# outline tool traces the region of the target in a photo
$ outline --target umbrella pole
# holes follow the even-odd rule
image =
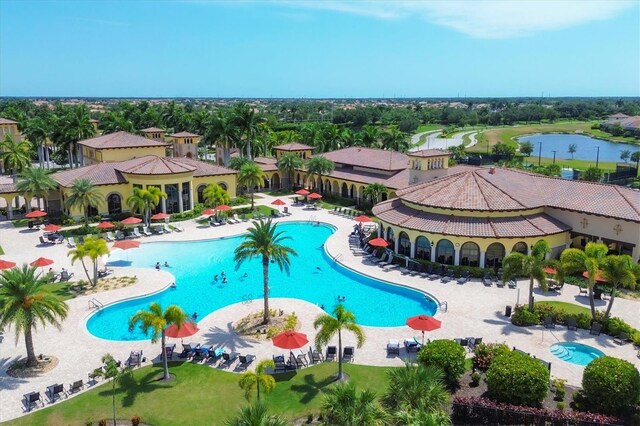
[[[425,332],[423,330],[422,332],[422,344],[424,347],[424,336]]]

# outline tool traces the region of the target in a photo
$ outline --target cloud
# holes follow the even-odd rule
[[[365,0],[353,1],[328,0],[326,1],[295,1],[276,2],[276,4],[294,8],[301,8],[332,11],[360,15],[379,19],[394,20],[405,19],[409,17],[419,17],[425,21],[463,33],[475,38],[498,39],[529,36],[540,32],[558,30],[591,22],[609,19],[638,4],[634,1],[614,0],[570,1],[564,0],[546,1],[538,0],[502,1],[488,0],[466,1],[453,0],[449,1],[397,1],[389,2]]]

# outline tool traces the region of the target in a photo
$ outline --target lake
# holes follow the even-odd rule
[[[564,159],[572,159],[571,155],[568,150],[570,144],[576,144],[577,147],[573,157],[574,159],[591,161],[595,164],[597,153],[597,147],[600,147],[599,156],[599,162],[621,162],[620,153],[625,150],[636,151],[640,151],[640,146],[628,144],[611,142],[590,137],[585,135],[569,134],[535,134],[518,138],[518,142],[522,143],[526,141],[531,142],[534,146],[534,150],[531,156],[537,157],[540,149],[538,144],[542,143],[542,157],[553,158],[553,151],[556,150],[556,161]]]

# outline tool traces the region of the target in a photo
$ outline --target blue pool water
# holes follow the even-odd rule
[[[561,342],[551,346],[550,350],[553,355],[564,361],[578,365],[585,366],[598,357],[604,356],[603,352],[590,346],[578,343],[568,342]]]
[[[189,315],[197,311],[199,319],[221,308],[235,303],[263,298],[262,268],[260,259],[245,262],[236,272],[233,258],[234,250],[242,240],[242,236],[228,238],[191,242],[161,242],[144,244],[138,249],[113,252],[108,263],[153,268],[157,262],[170,264],[169,270],[176,278],[176,287],[150,296],[124,301],[105,307],[88,319],[87,328],[95,336],[109,340],[142,340],[147,338],[140,329],[128,332],[128,320],[136,311],[147,308],[151,302],[158,302],[164,307],[173,304],[180,305]],[[289,275],[279,270],[275,264],[271,264],[269,270],[270,297],[285,297],[302,299],[318,305],[323,305],[330,312],[337,302],[337,296],[345,296],[345,307],[355,313],[357,322],[362,325],[383,327],[404,325],[407,317],[422,313],[433,314],[436,310],[436,302],[417,291],[372,279],[340,266],[326,254],[323,244],[334,231],[330,226],[304,223],[288,223],[277,225],[290,238],[284,243],[294,248],[298,255],[293,257]],[[225,270],[229,283],[214,282],[214,276]],[[260,309],[263,304],[257,302],[256,309]],[[245,271],[249,277],[242,278]]]

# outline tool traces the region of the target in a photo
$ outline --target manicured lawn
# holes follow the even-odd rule
[[[444,126],[440,124],[422,124],[416,129],[415,133],[419,133],[424,132],[431,131],[443,128]]]
[[[551,301],[541,301],[539,302],[535,302],[535,304],[540,305],[545,305],[553,307],[557,309],[561,309],[568,314],[574,315],[581,314],[591,315],[589,308],[578,305],[565,302]]]
[[[66,300],[71,299],[76,297],[76,295],[70,291],[70,287],[74,283],[64,282],[60,283],[55,283],[49,284],[45,287],[48,289],[61,300]]]
[[[187,362],[171,364],[171,372],[177,377],[169,383],[160,383],[154,380],[161,372],[161,367],[146,367],[135,371],[133,380],[116,389],[117,418],[128,419],[135,415],[140,416],[143,423],[155,425],[221,425],[247,403],[237,383],[239,375]],[[331,376],[337,372],[337,363],[331,362],[300,370],[295,373],[280,374],[276,376],[277,384],[275,390],[266,396],[265,401],[272,412],[277,413],[290,420],[296,419],[318,410],[322,403],[323,395],[332,385]],[[111,383],[97,387],[80,395],[7,423],[9,425],[62,424],[84,425],[87,420],[93,420],[95,425],[100,418],[109,418],[111,411]],[[354,365],[347,364],[345,370],[352,382],[361,388],[374,389],[380,396],[386,387],[386,368]]]
[[[27,223],[33,219],[22,218],[24,219],[20,219],[12,220],[12,223],[16,228],[25,227],[29,224]]]

